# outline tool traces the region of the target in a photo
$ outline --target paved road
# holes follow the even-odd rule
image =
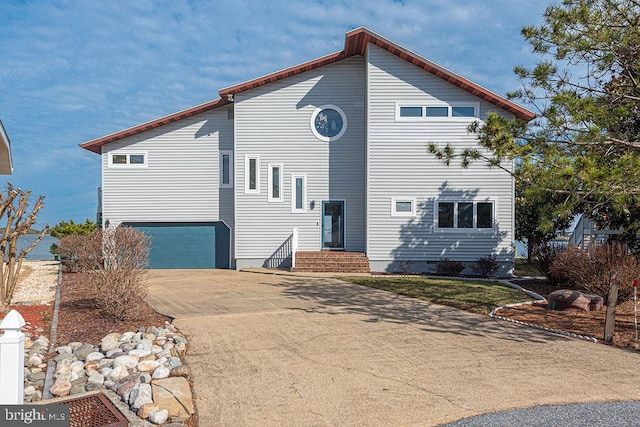
[[[640,399],[638,354],[604,346],[553,335],[453,309],[327,278],[266,275],[231,271],[153,270],[150,303],[160,311],[176,318],[175,324],[192,338],[187,359],[195,375],[195,387],[201,426],[234,425],[286,426],[304,425],[437,425],[484,413],[539,405]]]

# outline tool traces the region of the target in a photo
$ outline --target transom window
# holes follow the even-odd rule
[[[458,118],[465,119],[478,117],[479,104],[475,103],[467,104],[456,104],[452,105],[444,104],[424,104],[396,103],[396,120],[401,121],[417,121],[435,119],[451,118],[454,119]]]
[[[108,167],[143,167],[147,166],[147,152],[133,152],[131,153],[110,153],[108,159]]]
[[[438,201],[436,205],[436,226],[440,229],[490,229],[494,227],[494,201]]]

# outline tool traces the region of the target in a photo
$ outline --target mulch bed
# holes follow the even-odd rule
[[[532,324],[585,336],[596,338],[599,342],[603,341],[605,323],[606,305],[602,311],[592,312],[558,311],[547,309],[545,303],[535,303],[533,304],[501,309],[496,313],[497,315]],[[634,318],[634,301],[626,301],[617,305],[616,309],[615,326],[613,341],[614,346],[637,350],[637,345]],[[551,292],[558,289],[558,287],[549,285],[545,280],[513,281],[526,289],[530,290],[546,297]]]
[[[40,335],[49,336],[53,313],[54,305],[50,304],[51,305],[14,305],[10,306],[8,311],[15,309],[19,312],[25,321],[25,326],[23,329],[24,332],[28,332],[34,335]],[[0,321],[4,318],[5,314],[0,313]]]
[[[57,338],[55,345],[61,345],[76,341],[95,345],[99,345],[102,338],[112,332],[138,331],[138,327],[163,326],[166,321],[172,321],[170,317],[159,314],[144,302],[139,315],[129,321],[120,321],[100,311],[96,305],[94,297],[89,287],[85,285],[85,273],[63,273],[58,320]]]

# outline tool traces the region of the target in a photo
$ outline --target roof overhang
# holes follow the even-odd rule
[[[346,33],[344,50],[340,51],[279,71],[229,87],[224,88],[219,91],[220,98],[170,115],[99,138],[83,143],[81,147],[99,154],[103,145],[153,129],[233,102],[235,95],[249,90],[317,68],[325,66],[356,55],[366,56],[366,51],[369,43],[379,47],[418,67],[512,114],[518,119],[528,121],[532,120],[536,115],[532,112],[493,92],[456,74],[449,70],[406,49],[364,27],[360,27]]]
[[[11,146],[9,138],[1,121],[0,122],[0,174],[5,175],[11,175],[13,171],[11,150]]]

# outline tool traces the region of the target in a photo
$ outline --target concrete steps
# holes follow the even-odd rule
[[[291,269],[291,271],[302,272],[334,272],[357,273],[370,273],[370,267],[369,261],[364,253],[355,252],[333,251],[300,251],[296,253],[296,267]]]

